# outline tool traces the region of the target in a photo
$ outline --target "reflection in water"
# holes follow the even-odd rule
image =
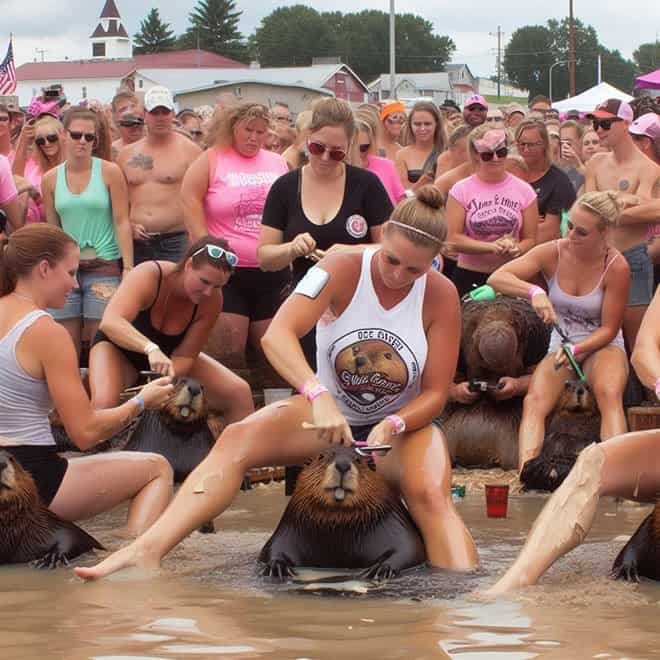
[[[613,538],[633,532],[649,508],[607,500],[602,502],[589,543],[559,562],[540,583],[509,600],[482,603],[470,594],[491,584],[515,556],[544,499],[533,494],[510,498],[508,519],[486,519],[483,493],[468,488],[468,497],[458,505],[479,546],[482,565],[478,572],[457,575],[446,571],[415,570],[386,585],[362,584],[361,593],[328,595],[327,584],[306,591],[303,584],[274,585],[256,576],[255,558],[277,522],[285,504],[281,485],[270,485],[239,495],[230,511],[216,525],[222,530],[214,535],[193,534],[167,558],[161,577],[137,580],[134,573],[87,585],[74,578],[69,570],[39,572],[23,567],[2,567],[0,574],[0,657],[14,659],[64,658],[68,660],[149,658],[305,658],[322,659],[455,658],[462,660],[512,660],[528,658],[660,657],[660,630],[657,617],[660,586],[648,582],[639,586],[611,582],[606,575],[623,541]],[[113,550],[120,543],[109,533],[125,515],[120,510],[84,525]],[[300,579],[318,582],[327,575],[303,571]]]

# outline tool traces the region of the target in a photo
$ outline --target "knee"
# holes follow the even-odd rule
[[[606,378],[592,384],[594,395],[602,412],[605,412],[612,409],[612,407],[622,405],[623,401],[623,387],[617,378]]]
[[[247,436],[249,432],[249,427],[241,422],[237,422],[228,425],[217,438],[210,452],[217,457],[221,454],[227,454],[231,456],[232,462],[240,463],[247,461]]]
[[[173,481],[173,468],[167,459],[161,455],[156,453],[150,453],[146,454],[148,462],[149,460],[150,467],[149,471],[151,479],[149,480],[153,480],[155,470],[155,477],[166,481],[171,484]]]
[[[523,414],[541,417],[546,417],[552,407],[546,397],[537,389],[530,389],[524,398],[523,403]]]
[[[402,490],[403,496],[408,506],[413,510],[418,511],[422,510],[426,513],[434,515],[443,515],[448,511],[450,504],[450,496],[446,485],[441,478],[431,476],[424,478],[419,477],[411,483],[405,484]]]

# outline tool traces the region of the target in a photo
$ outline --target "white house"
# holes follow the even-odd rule
[[[132,57],[132,48],[129,36],[124,27],[114,0],[107,0],[101,13],[99,23],[90,38],[92,42],[92,57],[109,59],[128,58]]]

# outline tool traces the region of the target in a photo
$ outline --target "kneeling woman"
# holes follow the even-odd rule
[[[69,293],[75,288],[80,251],[74,240],[60,229],[47,224],[35,224],[15,231],[0,249],[0,447],[12,454],[33,477],[43,504],[66,521],[73,521],[88,518],[113,508],[124,501],[131,500],[126,528],[128,534],[137,535],[146,529],[166,507],[172,495],[172,471],[166,460],[155,454],[126,452],[91,456],[66,460],[57,454],[48,418],[49,411],[55,406],[72,441],[83,450],[93,447],[123,429],[145,408],[157,408],[172,394],[170,379],[159,379],[144,388],[139,395],[120,406],[104,411],[94,410],[81,381],[75,347],[69,333],[46,312],[45,308],[63,308]]]
[[[121,284],[106,308],[90,354],[90,383],[94,407],[105,408],[117,405],[121,391],[135,383],[141,370],[151,370],[167,376],[191,376],[203,384],[210,408],[223,410],[226,423],[237,421],[254,411],[250,388],[247,383],[210,357],[200,352],[222,308],[222,289],[238,260],[222,239],[205,236],[194,243],[178,264],[165,261],[152,261],[141,264],[124,277]]]
[[[557,403],[566,379],[575,377],[562,348],[562,338],[557,331],[558,326],[570,340],[569,349],[577,361],[584,363],[584,372],[592,388],[601,412],[601,440],[606,439],[627,430],[623,406],[623,392],[627,377],[627,360],[621,332],[622,319],[630,281],[629,267],[618,251],[608,246],[606,230],[616,224],[619,210],[613,194],[604,192],[591,192],[580,197],[571,209],[567,238],[545,243],[534,248],[527,254],[501,267],[490,276],[488,283],[498,291],[508,295],[531,298],[532,305],[544,322],[555,325],[551,338],[549,355],[536,367],[523,406],[523,415],[519,432],[519,470],[528,461],[539,455],[543,445],[545,420]],[[548,282],[548,293],[529,282],[540,273]]]
[[[263,339],[264,351],[275,368],[304,395],[266,407],[239,423],[227,427],[208,456],[185,481],[171,506],[151,529],[131,545],[115,553],[95,567],[76,571],[83,578],[100,577],[128,565],[157,568],[163,556],[196,527],[221,513],[232,501],[248,468],[280,464],[298,464],[329,445],[366,439],[371,446],[391,442],[394,450],[377,461],[377,468],[401,492],[423,535],[430,563],[452,569],[471,569],[477,564],[477,552],[471,537],[455,509],[450,498],[451,465],[444,437],[430,422],[444,407],[457,362],[460,328],[459,302],[453,285],[431,267],[446,234],[439,193],[429,185],[417,191],[418,197],[405,200],[395,208],[379,246],[329,255],[303,279],[276,315]],[[318,377],[306,363],[299,341],[317,322]],[[303,429],[304,422],[313,423],[317,431]]]

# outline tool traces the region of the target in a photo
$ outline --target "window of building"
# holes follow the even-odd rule
[[[145,82],[141,79],[139,79],[138,84],[138,88],[141,89],[143,88],[143,82]]]
[[[87,88],[88,87],[84,86],[82,88],[82,97],[83,99],[87,98]]]
[[[93,45],[93,57],[105,57],[106,53],[105,43],[101,42],[94,42]]]

